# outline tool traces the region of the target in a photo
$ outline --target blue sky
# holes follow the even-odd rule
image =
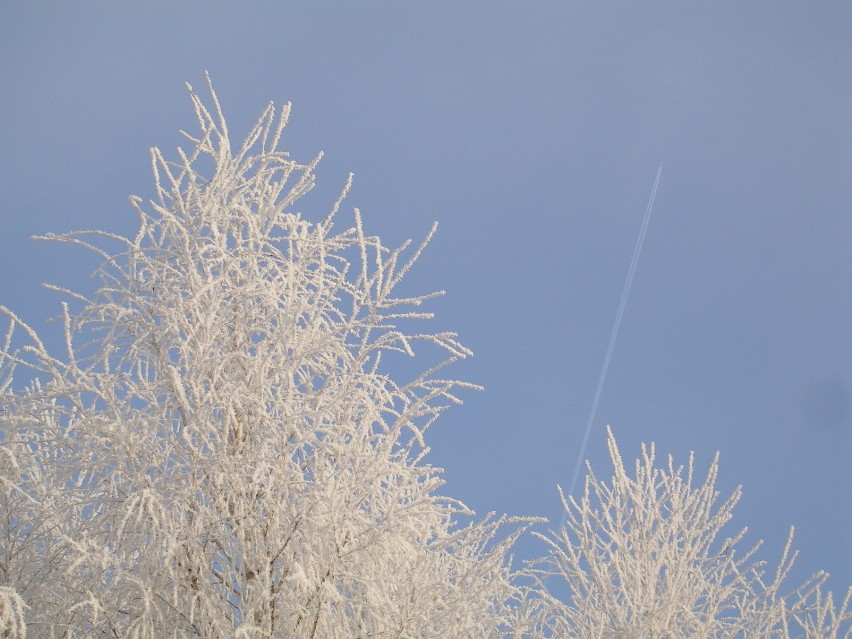
[[[130,235],[136,228],[128,194],[152,195],[148,147],[173,155],[178,129],[194,126],[184,81],[201,88],[205,68],[212,74],[235,139],[248,128],[268,101],[294,103],[285,145],[299,160],[326,151],[306,213],[322,216],[351,170],[356,182],[347,204],[361,208],[367,228],[393,244],[424,235],[436,219],[440,232],[406,284],[413,293],[445,288],[447,295],[433,304],[436,328],[457,330],[477,356],[457,366],[454,374],[487,387],[438,421],[429,434],[432,463],[446,468],[447,492],[478,510],[559,517],[556,483],[569,483],[637,233],[658,165],[665,164],[659,192],[587,453],[600,476],[607,472],[604,424],[612,424],[626,457],[633,458],[644,439],[683,460],[694,449],[701,469],[721,450],[721,490],[745,486],[736,521],[767,541],[767,558],[779,553],[789,524],[796,524],[800,554],[796,578],[827,568],[837,591],[852,583],[850,460],[852,449],[852,43],[852,5],[843,2],[589,3],[436,2],[62,3],[12,1],[0,6],[0,221],[0,299],[58,343],[57,327],[41,320],[58,312],[58,297],[38,287],[45,280],[88,291],[96,260],[72,248],[29,241],[31,234],[96,227]]]

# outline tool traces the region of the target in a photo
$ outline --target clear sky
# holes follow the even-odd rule
[[[796,524],[800,555],[796,578],[824,567],[837,591],[852,583],[852,336],[852,4],[845,2],[431,2],[14,2],[0,3],[0,299],[58,343],[58,326],[41,322],[58,311],[58,296],[38,288],[45,280],[90,292],[96,260],[78,250],[27,240],[34,233],[94,228],[132,234],[136,227],[127,195],[152,196],[148,147],[173,155],[179,129],[195,124],[183,82],[202,88],[205,68],[212,76],[236,140],[270,100],[294,103],[285,146],[302,161],[326,151],[306,216],[323,216],[351,170],[357,176],[348,204],[362,209],[367,230],[395,243],[424,235],[434,219],[441,230],[406,284],[413,293],[445,288],[447,295],[433,304],[436,328],[456,330],[477,356],[455,367],[455,376],[485,385],[430,430],[431,462],[446,469],[446,492],[478,510],[546,516],[559,522],[556,483],[569,484],[628,266],[657,167],[664,164],[660,188],[587,452],[599,475],[608,474],[604,426],[611,423],[628,459],[645,440],[683,460],[692,449],[703,472],[716,449],[721,451],[721,489],[745,486],[736,521],[767,541],[768,559],[779,553],[789,524]],[[524,542],[521,555],[536,553],[533,542]]]

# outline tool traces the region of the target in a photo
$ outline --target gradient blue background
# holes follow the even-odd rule
[[[457,330],[477,356],[455,367],[455,376],[486,385],[485,393],[466,393],[464,406],[449,412],[430,430],[431,462],[446,469],[446,491],[478,510],[560,517],[555,485],[569,483],[628,265],[657,166],[665,163],[660,190],[587,453],[600,476],[608,473],[603,425],[612,424],[628,459],[644,439],[683,460],[694,449],[701,472],[720,449],[722,491],[745,485],[736,521],[767,541],[767,559],[779,554],[789,524],[797,526],[798,580],[820,567],[830,570],[835,591],[852,584],[852,471],[852,296],[852,4],[845,2],[662,3],[450,2],[422,3],[6,2],[0,7],[0,299],[59,345],[59,327],[42,321],[57,312],[59,297],[38,287],[45,280],[90,292],[96,260],[77,249],[27,240],[34,233],[90,228],[133,234],[136,222],[126,196],[152,194],[148,148],[157,145],[173,158],[178,129],[195,126],[183,81],[202,89],[205,68],[212,74],[235,139],[239,139],[268,100],[295,103],[284,145],[300,160],[325,150],[309,210],[323,216],[351,169],[357,178],[347,207],[361,207],[368,230],[393,243],[422,236],[436,219],[441,230],[406,285],[410,293],[445,288],[433,327]],[[538,552],[529,540],[518,549],[523,557]]]

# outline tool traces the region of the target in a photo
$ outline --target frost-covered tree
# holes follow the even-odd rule
[[[781,590],[796,554],[791,550],[792,530],[778,566],[767,575],[765,564],[754,559],[759,544],[741,550],[745,529],[725,537],[740,490],[717,505],[718,454],[702,484],[695,485],[693,457],[684,470],[669,457],[665,467],[656,467],[654,446],[644,447],[631,477],[625,468],[613,434],[608,432],[608,444],[614,472],[610,483],[598,479],[589,467],[584,492],[578,503],[573,497],[562,495],[566,523],[556,532],[540,536],[551,550],[538,564],[530,602],[538,636],[585,639],[765,639],[797,637],[804,639],[835,639],[852,634],[851,587],[838,610],[830,594],[822,595],[821,587],[827,575],[819,573],[789,594]]]
[[[746,639],[850,637],[850,595],[838,606],[821,590],[822,574],[787,594],[780,590],[795,556],[788,546],[776,570],[767,575],[753,548],[740,552],[741,532],[723,541],[739,492],[717,507],[715,460],[703,485],[693,486],[693,466],[656,468],[654,447],[645,448],[632,477],[626,472],[613,436],[608,439],[615,472],[610,484],[590,473],[580,503],[564,495],[565,525],[544,538],[550,551],[528,571],[512,572],[508,552],[527,523],[492,516],[475,520],[463,504],[440,495],[441,471],[427,464],[424,432],[467,384],[441,377],[443,366],[470,354],[452,333],[418,332],[429,313],[418,308],[432,297],[400,295],[397,286],[425,247],[389,249],[365,231],[356,208],[352,227],[337,228],[347,185],[328,213],[302,216],[294,206],[313,187],[316,161],[301,165],[277,148],[290,110],[267,107],[239,149],[234,149],[212,85],[210,108],[189,88],[200,130],[174,163],[152,150],[155,196],[149,204],[133,197],[140,227],[133,239],[95,231],[46,238],[83,245],[103,258],[100,289],[90,298],[56,287],[63,295],[64,353],[51,353],[33,329],[2,305],[8,326],[0,351],[0,636],[12,638],[397,638]],[[414,354],[439,357],[410,376],[392,360]]]
[[[365,232],[356,209],[353,225],[338,230],[338,210],[349,184],[326,216],[302,217],[294,204],[313,187],[315,162],[299,165],[277,147],[290,110],[267,107],[240,147],[234,149],[213,88],[210,108],[189,88],[200,130],[174,163],[152,150],[156,196],[150,203],[131,198],[141,224],[133,239],[94,231],[48,238],[83,245],[103,257],[100,289],[89,299],[73,292],[63,308],[65,353],[50,354],[33,329],[4,307],[10,325],[0,355],[0,620],[3,637],[288,637],[500,637],[511,628],[516,590],[506,554],[519,531],[503,518],[470,519],[464,505],[439,495],[440,471],[425,462],[424,431],[466,384],[439,376],[443,365],[470,353],[451,333],[411,332],[429,314],[417,308],[432,296],[400,296],[395,290],[431,236],[414,250],[390,249]],[[387,355],[412,354],[444,352],[435,365],[405,381],[388,375]],[[26,370],[23,391],[14,375]]]

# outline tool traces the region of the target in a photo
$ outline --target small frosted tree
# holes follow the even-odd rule
[[[585,639],[763,639],[798,637],[806,639],[836,639],[850,636],[850,589],[838,610],[830,594],[822,595],[821,586],[827,576],[820,572],[788,595],[780,591],[796,556],[791,549],[792,529],[778,567],[767,575],[764,564],[754,559],[760,544],[741,550],[745,529],[722,540],[741,492],[739,488],[722,504],[717,504],[718,454],[702,484],[695,486],[692,456],[684,470],[669,457],[666,467],[655,467],[655,446],[643,447],[632,477],[625,469],[614,436],[609,431],[608,444],[614,471],[610,484],[597,478],[589,466],[584,492],[579,502],[561,493],[566,521],[559,531],[537,536],[547,543],[550,553],[538,563],[530,601],[537,636]]]
[[[0,602],[4,636],[24,636],[23,618],[34,637],[493,637],[510,628],[515,590],[506,553],[518,533],[502,530],[505,519],[489,517],[462,526],[459,519],[470,514],[461,503],[439,496],[440,471],[425,462],[424,431],[466,384],[438,376],[443,365],[470,354],[451,333],[410,332],[405,328],[430,316],[416,308],[433,296],[399,297],[394,291],[431,236],[413,251],[390,250],[364,231],[357,209],[354,226],[336,231],[338,210],[349,184],[326,216],[310,222],[293,207],[312,188],[314,163],[299,165],[277,147],[290,110],[267,107],[239,150],[232,148],[226,123],[211,85],[212,110],[189,88],[200,130],[175,163],[152,150],[156,197],[148,206],[132,198],[141,226],[133,239],[93,232],[47,238],[84,245],[102,256],[101,288],[90,300],[70,291],[71,305],[63,304],[66,350],[62,358],[49,353],[34,331],[5,307],[10,326],[0,355],[1,435]],[[444,351],[444,361],[404,382],[389,377],[382,354]],[[32,380],[23,391],[13,385],[15,369],[25,367]],[[122,248],[112,252],[101,246],[113,240]]]

